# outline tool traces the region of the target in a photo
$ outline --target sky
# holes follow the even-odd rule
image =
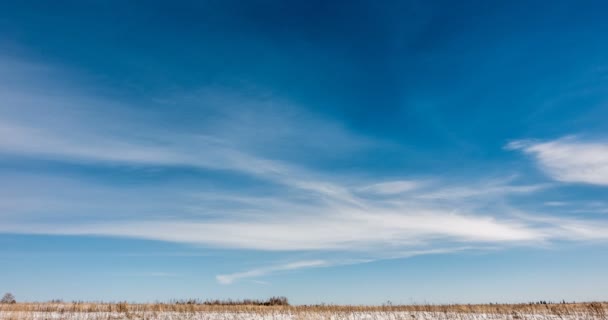
[[[608,232],[608,22],[603,1],[268,1],[24,1],[0,1],[0,292],[12,292],[21,302],[50,300],[165,301],[170,299],[263,298],[282,294],[297,304],[451,303],[608,300]]]

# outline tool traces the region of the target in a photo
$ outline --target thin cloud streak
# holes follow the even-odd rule
[[[306,261],[300,261],[277,265],[240,272],[228,274],[217,275],[216,278],[217,281],[222,284],[230,284],[238,280],[249,278],[253,278],[271,274],[279,272],[295,270],[308,268],[323,267],[330,266],[327,262],[323,260],[308,260]]]
[[[377,254],[371,258],[355,259],[342,259],[303,261],[275,265],[227,274],[216,275],[216,280],[221,284],[228,285],[246,278],[256,278],[270,275],[284,271],[289,270],[323,267],[332,267],[370,263],[381,260],[389,260],[410,258],[423,255],[444,254],[448,254],[465,251],[476,250],[486,250],[494,248],[476,248],[465,246],[463,247],[441,248],[437,248],[422,250],[414,250]],[[269,284],[268,282],[257,280],[250,280],[257,283]]]
[[[382,195],[391,195],[398,194],[406,192],[411,191],[420,187],[423,183],[419,181],[401,180],[396,181],[390,181],[377,183],[367,186],[360,188],[360,191],[374,193]]]

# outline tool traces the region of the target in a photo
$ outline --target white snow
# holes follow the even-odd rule
[[[508,314],[503,314],[440,312],[299,312],[295,313],[281,312],[256,313],[238,312],[151,312],[153,311],[124,313],[112,312],[30,312],[0,311],[0,320],[8,319],[15,320],[21,319],[32,320],[117,320],[121,319],[140,320],[271,320],[500,320],[521,320],[525,319],[542,320],[586,320],[607,319],[605,315],[595,315],[587,313],[580,313],[564,315],[546,314],[522,314],[518,313]]]

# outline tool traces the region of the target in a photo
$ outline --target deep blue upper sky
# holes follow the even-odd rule
[[[402,1],[225,1],[26,1],[0,2],[0,291],[11,291],[21,300],[69,299],[154,301],[175,298],[236,298],[287,295],[294,303],[475,302],[545,300],[607,300],[608,281],[603,270],[608,267],[608,24],[604,2],[566,1],[452,2]]]

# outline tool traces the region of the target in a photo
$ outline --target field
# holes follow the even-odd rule
[[[58,319],[73,320],[79,319],[94,320],[125,319],[170,320],[238,320],[242,319],[261,320],[313,320],[320,319],[343,320],[411,320],[452,319],[456,320],[481,319],[534,319],[541,320],[608,319],[608,303],[595,302],[589,303],[529,304],[444,305],[372,306],[333,306],[329,305],[307,306],[268,306],[246,305],[213,305],[165,303],[147,304],[107,303],[21,303],[0,305],[0,319],[16,319],[35,320]]]

